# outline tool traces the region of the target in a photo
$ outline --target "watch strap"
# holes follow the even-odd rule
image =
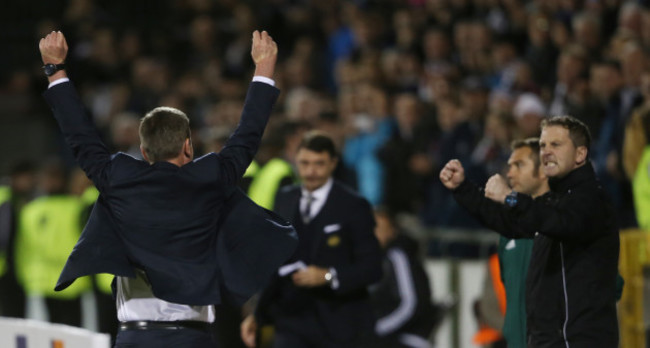
[[[65,69],[65,63],[57,64],[49,63],[42,66],[46,76],[51,76],[57,72],[61,70]]]

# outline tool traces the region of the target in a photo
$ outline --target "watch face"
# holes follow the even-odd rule
[[[50,76],[57,72],[57,71],[62,69],[63,65],[47,64],[43,66],[44,72],[46,76]]]
[[[56,70],[56,66],[53,64],[45,64],[47,65],[43,66],[44,72],[46,76],[51,76]]]

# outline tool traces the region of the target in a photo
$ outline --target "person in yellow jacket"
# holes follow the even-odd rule
[[[117,333],[118,328],[117,313],[111,285],[114,278],[112,274],[101,273],[92,276],[94,297],[97,314],[98,331],[109,334],[114,339]],[[70,193],[80,198],[82,202],[84,211],[81,224],[85,224],[100,194],[91,181],[81,169],[77,167],[72,173],[70,182]]]
[[[87,277],[81,278],[65,291],[55,292],[54,288],[59,274],[82,231],[85,207],[82,201],[79,197],[65,193],[66,185],[65,170],[59,162],[49,162],[44,165],[39,178],[44,195],[25,205],[19,216],[16,240],[16,272],[17,278],[28,296],[44,297],[46,303],[50,322],[59,323],[75,326],[81,326],[81,295],[91,289],[91,280]]]
[[[0,186],[0,316],[20,318],[25,317],[25,294],[16,277],[14,257],[15,249],[16,222],[18,214],[24,205],[33,198],[35,186],[35,170],[33,164],[28,161],[22,161],[13,165],[10,171],[9,183],[5,186]]]
[[[285,121],[275,127],[263,141],[262,147],[258,155],[258,159],[264,164],[260,166],[248,188],[247,192],[250,198],[259,205],[273,211],[276,194],[281,187],[295,183],[295,175],[293,165],[290,159],[294,159],[299,144],[303,134],[309,128],[307,124],[294,121]]]
[[[623,151],[623,162],[626,175],[632,182],[632,188],[637,222],[640,228],[650,232],[650,106],[643,106],[635,110],[630,120],[626,126]],[[650,75],[644,74],[644,79],[650,79]]]

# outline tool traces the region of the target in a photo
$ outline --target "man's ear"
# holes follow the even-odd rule
[[[191,160],[192,158],[193,160],[193,148],[192,143],[190,138],[187,138],[184,143],[183,146],[183,153],[185,157]]]
[[[576,165],[583,165],[586,160],[588,152],[588,150],[586,146],[580,146],[576,149],[576,153],[575,160]]]
[[[151,164],[152,162],[150,161],[144,148],[141,144],[140,146],[140,150],[143,157],[145,161],[146,161]]]

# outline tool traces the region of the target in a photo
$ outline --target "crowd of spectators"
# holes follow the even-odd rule
[[[642,115],[650,105],[650,76],[647,51],[650,47],[650,12],[643,1],[595,0],[327,0],[175,0],[153,1],[61,0],[42,5],[32,0],[9,5],[15,15],[2,21],[14,54],[1,56],[0,117],[27,118],[34,114],[50,116],[39,96],[46,84],[35,49],[37,40],[52,30],[62,30],[71,46],[67,69],[111,149],[139,156],[138,119],[155,106],[166,105],[184,110],[191,119],[194,146],[198,154],[215,150],[235,127],[252,69],[249,49],[252,30],[266,29],[278,44],[280,54],[276,80],[282,93],[266,135],[285,129],[288,122],[328,131],[340,147],[343,164],[351,174],[345,178],[374,205],[386,207],[392,214],[406,213],[416,215],[424,225],[439,227],[472,227],[479,226],[461,210],[437,179],[441,166],[454,157],[464,162],[470,179],[482,184],[488,176],[504,169],[512,139],[539,135],[539,122],[548,115],[571,114],[590,126],[594,139],[591,157],[601,180],[617,205],[621,227],[636,225],[630,180],[623,169],[624,128],[634,113]],[[60,141],[52,141],[48,149],[65,157]],[[53,124],[48,130],[56,140],[57,129]],[[262,146],[277,146],[271,139]]]

